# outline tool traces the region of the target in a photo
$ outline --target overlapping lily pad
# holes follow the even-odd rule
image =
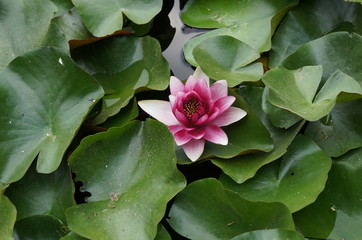
[[[9,199],[1,193],[0,194],[0,217],[1,215],[0,222],[0,235],[2,239],[7,240],[13,239],[13,229],[16,219],[16,210],[15,206],[11,203]]]
[[[161,11],[162,5],[162,0],[134,0],[130,1],[118,0],[105,0],[101,1],[95,0],[72,0],[73,4],[75,5],[81,16],[84,23],[87,27],[94,35],[99,37],[102,36],[109,35],[118,30],[122,29],[124,14],[129,19],[138,24],[147,24],[155,15]]]
[[[264,73],[263,66],[261,62],[250,64],[251,63],[260,57],[258,51],[241,41],[230,36],[215,36],[217,37],[210,38],[203,41],[194,48],[193,53],[196,63],[202,68],[206,75],[215,80],[227,80],[229,86],[235,86],[245,81],[256,81],[260,79]]]
[[[289,230],[281,229],[269,229],[267,230],[259,230],[246,233],[240,235],[231,239],[232,240],[282,240],[304,240],[303,236],[298,233],[299,232]]]
[[[177,196],[171,208],[168,221],[173,229],[182,235],[190,239],[194,239],[223,240],[230,239],[242,233],[260,229],[277,228],[294,229],[293,222],[290,214],[288,210],[283,204],[277,203],[269,203],[251,202],[244,199],[232,192],[224,189],[221,183],[215,179],[210,178],[197,181],[190,184],[181,192]]]
[[[222,0],[204,1],[206,0],[190,0],[185,6],[181,18],[184,23],[193,27],[204,28],[217,28],[217,29],[198,36],[188,41],[184,47],[185,58],[191,65],[198,66],[192,55],[193,49],[201,42],[209,38],[222,35],[227,35],[238,39],[260,52],[268,51],[271,47],[271,36],[277,25],[289,8],[298,4],[297,0],[289,0],[275,1],[271,2],[266,0],[256,0],[252,1],[246,0],[230,0],[227,4]]]
[[[0,99],[2,103],[0,110],[0,132],[1,136],[0,143],[0,183],[6,184],[17,180],[21,178],[37,155],[37,172],[48,173],[54,171],[59,165],[64,153],[88,112],[98,99],[103,96],[103,91],[99,85],[91,76],[79,69],[68,55],[53,48],[42,48],[28,53],[15,59],[0,75]]]
[[[0,32],[0,70],[4,69],[10,61],[30,50],[44,46],[52,46],[61,48],[66,51],[68,49],[68,45],[63,34],[51,21],[57,11],[57,7],[49,0],[30,1],[24,0],[16,0],[12,1],[1,1],[0,6],[1,11]]]
[[[323,71],[321,66],[308,66],[295,70],[289,70],[282,67],[275,68],[267,72],[263,77],[263,81],[269,89],[268,99],[273,105],[287,110],[300,116],[309,121],[316,121],[328,114],[336,103],[337,97],[346,98],[360,98],[362,95],[362,89],[360,85],[356,80],[344,73],[338,70],[333,73],[327,80],[317,94],[316,93],[321,81]]]
[[[362,147],[348,153],[337,159],[333,163],[325,189],[318,198],[315,203],[294,214],[294,218],[297,225],[301,232],[306,236],[313,238],[341,239],[358,240],[362,235],[362,231],[361,227],[362,223],[362,192],[360,185],[362,178],[362,166],[361,162],[362,156]]]
[[[97,78],[105,90],[106,95],[103,99],[103,103],[102,110],[99,114],[93,121],[96,124],[103,122],[109,117],[114,115],[119,112],[121,108],[125,107],[136,91],[141,91],[147,89],[163,90],[168,87],[170,75],[168,64],[162,55],[159,43],[154,38],[148,37],[141,38],[129,37],[115,37],[106,39],[90,45],[79,48],[74,51],[73,57],[82,68]]]
[[[67,210],[67,218],[70,229],[82,236],[93,239],[152,239],[156,236],[158,223],[165,213],[167,202],[185,186],[185,179],[176,167],[176,159],[174,153],[173,137],[165,125],[152,120],[143,123],[135,121],[121,128],[112,128],[107,132],[97,134],[86,138],[72,155],[70,161],[70,165],[75,173],[78,181],[82,181],[84,185],[83,190],[90,192],[91,196],[87,199],[89,203],[78,205]]]
[[[286,58],[298,49],[302,45],[332,32],[343,31],[362,33],[362,5],[341,0],[303,0],[298,6],[291,10],[280,25],[273,38],[273,45],[270,54],[269,64],[270,68],[280,65],[283,61]]]
[[[265,166],[251,179],[241,184],[236,183],[226,176],[221,177],[221,181],[224,185],[226,189],[230,189],[236,192],[244,198],[253,201],[278,202],[284,203],[289,208],[292,213],[312,203],[323,190],[331,165],[331,159],[312,141],[307,137],[299,134],[288,149],[288,151],[283,157],[281,161],[277,161]]]
[[[261,109],[263,88],[251,87],[244,87],[238,90],[240,95],[244,97],[257,113],[260,119],[267,128],[273,138],[274,147],[272,151],[267,153],[259,153],[247,154],[235,157],[231,159],[223,159],[213,158],[212,162],[219,167],[236,182],[241,183],[255,175],[255,174],[262,166],[275,160],[282,156],[286,151],[288,147],[303,125],[303,122],[294,126],[287,130],[280,129],[275,127],[270,123],[269,119]]]

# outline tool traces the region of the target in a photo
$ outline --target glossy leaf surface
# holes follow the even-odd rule
[[[255,153],[238,156],[228,160],[213,158],[212,161],[215,165],[221,168],[225,174],[229,175],[235,182],[241,183],[250,178],[253,177],[260,167],[279,158],[286,152],[287,148],[297,134],[304,123],[301,123],[287,130],[277,128],[272,125],[261,108],[262,100],[263,88],[244,87],[238,90],[239,94],[246,99],[251,106],[257,113],[262,123],[266,126],[272,137],[274,145],[274,149],[270,152],[266,153]]]
[[[158,223],[164,215],[167,202],[186,185],[184,178],[177,169],[172,135],[164,125],[158,122],[150,120],[143,123],[135,121],[121,128],[112,128],[107,132],[97,134],[84,139],[79,147],[73,154],[70,160],[70,165],[77,177],[77,181],[82,181],[84,186],[82,189],[92,194],[87,200],[89,203],[78,205],[67,210],[67,219],[71,230],[85,237],[93,239],[153,239],[156,235]]]
[[[16,209],[15,207],[7,197],[1,194],[0,197],[0,217],[1,215],[0,222],[0,233],[1,239],[8,240],[14,239],[13,238],[13,230],[16,219]]]
[[[259,230],[242,234],[238,236],[231,239],[232,240],[304,240],[303,236],[301,235],[297,232],[289,230],[281,229],[271,229],[267,230]]]
[[[277,203],[269,203],[251,202],[230,191],[225,190],[220,182],[215,179],[210,178],[197,181],[190,184],[181,192],[177,196],[171,208],[168,221],[174,230],[180,234],[190,239],[198,240],[205,239],[213,240],[230,239],[242,233],[260,229],[271,228],[277,228],[294,229],[293,223],[288,210],[283,204]]]
[[[91,74],[95,76],[105,90],[106,95],[103,99],[102,112],[92,121],[96,124],[103,122],[109,117],[114,115],[119,112],[121,108],[125,107],[136,91],[141,91],[147,89],[163,90],[168,87],[170,75],[168,65],[161,53],[160,45],[154,38],[148,37],[141,38],[129,37],[114,37],[100,41],[90,45],[79,48],[74,51],[73,57],[82,68]]]
[[[0,110],[0,133],[2,137],[0,141],[0,183],[10,183],[21,178],[37,155],[37,172],[48,173],[54,171],[59,165],[64,153],[88,112],[97,100],[103,96],[103,91],[97,82],[90,76],[77,67],[69,56],[52,48],[43,48],[28,53],[15,59],[0,75],[0,99],[2,103]]]
[[[361,163],[362,155],[362,147],[350,152],[335,160],[333,163],[325,189],[318,198],[315,203],[294,214],[295,221],[298,227],[305,236],[317,238],[339,239],[358,240],[362,235],[362,231],[361,227],[362,221],[362,192],[360,185],[362,178],[362,167]]]
[[[135,0],[131,1],[123,0],[105,0],[101,1],[95,0],[72,0],[73,4],[75,5],[81,16],[84,23],[91,32],[96,36],[100,37],[105,35],[109,35],[118,30],[122,29],[124,15],[132,21],[138,24],[143,24],[147,23],[161,10],[162,4],[162,0]]]
[[[204,28],[217,28],[217,29],[198,36],[188,41],[184,47],[184,52],[186,60],[194,66],[198,65],[192,55],[193,49],[201,42],[209,38],[222,35],[227,35],[238,39],[260,52],[268,51],[271,47],[271,36],[276,24],[280,21],[288,9],[299,2],[295,0],[289,1],[285,0],[272,2],[264,0],[257,0],[253,1],[243,0],[230,0],[227,5],[223,0],[204,1],[206,0],[194,0],[186,2],[181,18],[184,23],[193,27]]]
[[[302,45],[332,32],[343,31],[362,33],[362,5],[355,3],[349,3],[342,0],[304,0],[297,6],[290,11],[280,25],[273,38],[273,45],[270,54],[269,68],[273,68],[281,64],[285,58],[286,58],[298,49]]]
[[[28,51],[43,46],[52,46],[61,48],[67,50],[68,46],[64,37],[57,27],[51,24],[51,20],[58,8],[49,0],[41,0],[33,2],[30,2],[26,0],[15,0],[13,1],[1,1],[0,6],[1,11],[0,32],[0,70],[3,70],[9,62],[18,56],[23,54]]]
[[[238,184],[225,176],[220,179],[226,188],[234,191],[244,198],[253,201],[277,202],[281,202],[287,206],[292,213],[312,203],[323,190],[331,165],[331,159],[313,142],[307,137],[299,134],[288,149],[287,153],[283,157],[281,161],[277,161],[265,166],[252,178],[241,184]]]

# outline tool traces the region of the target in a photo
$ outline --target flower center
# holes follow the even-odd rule
[[[192,100],[185,101],[183,105],[183,108],[187,118],[190,120],[191,119],[193,114],[198,112],[198,109],[200,105],[200,102],[195,99],[190,99]]]

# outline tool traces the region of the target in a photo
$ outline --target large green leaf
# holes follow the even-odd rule
[[[358,51],[355,49],[362,49],[362,36],[354,33],[340,32],[332,33],[303,45],[283,62],[283,66],[289,69],[296,69],[304,66],[321,65],[323,70],[322,84],[334,73],[338,70],[352,77],[362,86],[362,51]]]
[[[57,12],[57,16],[59,16],[64,14],[69,10],[75,6],[73,5],[71,0],[51,0],[52,3],[58,8]]]
[[[277,159],[285,153],[288,147],[303,125],[305,123],[301,123],[287,130],[280,129],[275,127],[270,123],[268,117],[263,112],[261,108],[262,100],[263,88],[244,87],[239,89],[239,93],[243,96],[258,114],[261,120],[271,134],[274,143],[274,147],[273,151],[266,153],[255,153],[238,156],[228,160],[215,158],[211,161],[219,167],[236,182],[241,183],[254,176],[258,169],[264,165]]]
[[[197,63],[210,78],[217,80],[226,79],[229,86],[234,86],[246,81],[257,81],[262,77],[264,70],[261,62],[250,64],[251,63],[260,57],[258,51],[238,39],[228,36],[215,36],[217,37],[210,38],[203,41],[194,48],[193,53],[195,59]]]
[[[362,233],[361,224],[362,226],[362,190],[360,186],[362,179],[362,166],[361,162],[362,156],[362,147],[350,152],[334,161],[326,185],[325,189],[314,203],[298,212],[294,216],[296,224],[302,233],[306,236],[316,238],[340,239],[357,240],[361,239]]]
[[[321,66],[307,66],[296,70],[289,70],[283,67],[278,67],[269,71],[264,75],[263,80],[266,86],[270,89],[268,99],[273,105],[287,110],[300,116],[309,121],[316,121],[328,114],[332,109],[336,102],[338,96],[350,98],[361,97],[362,93],[362,88],[356,80],[349,76],[338,70],[331,75],[317,94],[316,93],[321,81],[322,74],[322,70]]]
[[[75,5],[88,29],[96,36],[101,37],[99,36],[109,35],[118,30],[122,29],[124,14],[129,19],[137,24],[143,24],[147,23],[158,13],[159,13],[162,7],[162,0],[105,0],[101,1],[95,0],[72,0],[73,4]]]
[[[173,229],[185,237],[195,240],[201,240],[205,239],[212,240],[222,240],[230,239],[242,233],[260,229],[277,228],[294,229],[294,225],[288,210],[283,204],[277,203],[269,203],[251,202],[244,199],[232,192],[224,189],[221,183],[215,179],[210,178],[197,181],[190,184],[181,192],[177,196],[171,208],[168,221]]]
[[[97,124],[103,122],[110,116],[117,114],[121,108],[125,107],[136,91],[141,91],[146,88],[149,89],[162,90],[166,89],[169,83],[170,73],[168,64],[162,55],[159,43],[156,39],[149,37],[139,38],[122,36],[124,37],[115,37],[103,40],[93,44],[79,48],[74,51],[73,57],[82,68],[91,74],[93,74],[101,84],[105,90],[106,95],[103,100],[102,112],[92,121]]]
[[[341,0],[303,0],[298,6],[291,10],[280,25],[273,38],[273,44],[270,53],[269,66],[272,68],[281,64],[283,60],[296,51],[299,47],[308,42],[323,36],[331,32],[340,31],[345,31],[362,33],[362,6],[359,4],[348,3]]]
[[[14,205],[12,204],[8,198],[0,193],[0,239],[5,240],[9,240],[13,239],[13,229],[16,219],[16,209]]]
[[[47,0],[27,1],[29,0],[13,0],[11,1],[1,1],[0,4],[1,13],[0,24],[0,70],[4,69],[8,63],[16,57],[23,54],[28,51],[43,46],[52,46],[59,47],[65,50],[69,48],[64,36],[55,25],[51,24],[51,20],[54,16],[57,9],[51,1]]]
[[[185,186],[185,180],[182,174],[176,169],[176,159],[174,153],[174,139],[168,128],[161,123],[151,120],[141,123],[136,120],[121,128],[112,128],[107,132],[101,133],[85,138],[70,158],[70,165],[77,176],[77,180],[83,182],[83,190],[90,192],[91,196],[87,199],[89,203],[78,205],[67,210],[67,220],[71,230],[85,237],[92,239],[153,239],[157,232],[157,225],[165,213],[167,202]]]
[[[259,230],[242,234],[231,239],[232,240],[304,240],[303,236],[301,235],[297,232],[289,230],[281,229],[270,229],[268,230]]]
[[[246,153],[252,151],[259,151],[268,152],[273,149],[273,141],[268,131],[260,120],[258,116],[250,105],[239,95],[232,90],[228,93],[236,98],[236,100],[233,106],[238,107],[246,111],[247,115],[239,121],[223,128],[228,136],[228,145],[218,145],[207,141],[205,145],[205,149],[201,157],[202,158],[218,157],[223,158],[230,158],[242,153]],[[178,161],[180,163],[193,163],[186,156],[181,147],[177,147],[176,150]]]
[[[67,233],[67,229],[65,225],[58,219],[52,216],[46,215],[35,215],[30,217],[24,218],[16,222],[14,231],[16,236],[19,237],[16,239],[37,240],[58,240]]]
[[[277,25],[289,8],[298,4],[298,0],[283,0],[279,1],[257,0],[250,1],[248,0],[229,0],[226,5],[224,0],[215,0],[211,1],[203,0],[191,0],[186,3],[181,17],[183,22],[193,27],[204,28],[217,28],[217,29],[198,36],[188,41],[184,47],[185,58],[191,65],[198,66],[192,55],[193,48],[201,42],[209,38],[221,35],[227,35],[236,38],[254,48],[259,52],[268,51],[271,47],[271,36]]]
[[[37,165],[37,172],[48,173],[54,171],[59,165],[64,153],[89,110],[96,101],[103,96],[103,91],[95,80],[76,66],[69,56],[52,48],[42,48],[28,53],[15,59],[0,75],[0,100],[2,104],[0,111],[0,164],[0,183],[6,184],[20,179],[24,174],[34,159],[38,154]]]
[[[281,161],[277,161],[265,166],[252,178],[241,184],[236,183],[224,175],[220,178],[226,189],[234,191],[244,198],[253,201],[277,202],[281,202],[287,206],[292,213],[312,203],[322,191],[324,188],[331,165],[331,159],[312,141],[306,136],[298,135],[288,149],[287,153],[283,157]]]
[[[350,150],[362,146],[362,99],[353,101],[338,103],[336,105],[327,117],[324,118],[319,121],[309,123],[307,128],[305,134],[309,136],[321,147],[324,152],[333,157],[338,157]]]
[[[159,223],[157,234],[155,238],[155,240],[171,240],[171,237],[165,228],[160,224]]]
[[[65,215],[65,210],[76,204],[73,198],[74,190],[73,182],[70,175],[70,171],[65,161],[63,161],[59,168],[54,172],[50,174],[40,174],[35,171],[35,164],[33,164],[23,178],[12,184],[6,190],[6,194],[16,207],[17,211],[17,220],[18,220],[35,215],[49,215],[59,218],[62,222],[66,222]]]

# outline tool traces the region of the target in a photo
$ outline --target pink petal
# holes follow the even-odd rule
[[[203,78],[206,82],[209,87],[209,78],[203,71],[200,67],[197,67],[193,75],[196,79],[201,79]]]
[[[177,120],[181,123],[185,125],[189,124],[189,122],[187,118],[185,117],[183,113],[181,113],[177,108],[174,113],[176,117]]]
[[[184,90],[184,86],[182,82],[177,78],[173,76],[171,76],[170,81],[170,89],[171,95],[175,95],[179,92],[183,92]]]
[[[228,143],[228,138],[225,132],[219,127],[215,125],[209,125],[205,127],[206,135],[205,133],[204,139],[214,143],[216,144],[227,145]]]
[[[174,134],[174,138],[176,143],[176,145],[180,146],[185,144],[191,140],[192,138],[192,136],[188,134],[188,132],[184,129],[182,130],[181,130]]]
[[[192,139],[187,143],[183,145],[182,146],[183,149],[185,153],[190,160],[194,162],[195,161],[200,157],[203,152],[205,143],[206,142],[202,139],[196,140],[198,139]]]
[[[171,125],[169,126],[168,127],[168,128],[172,134],[174,134],[179,131],[183,129],[186,129],[181,125]]]
[[[193,139],[200,139],[204,137],[205,133],[206,133],[204,128],[195,128],[195,129],[188,132],[188,134],[192,136]]]
[[[211,98],[215,101],[219,99],[227,96],[228,91],[227,82],[224,80],[220,80],[211,85],[210,90],[211,88]]]
[[[227,96],[218,100],[214,103],[213,107],[218,108],[220,113],[221,114],[225,111],[230,108],[230,106],[234,103],[235,99],[235,97],[231,96]]]
[[[166,101],[156,100],[142,100],[144,101],[139,101],[138,104],[143,110],[154,118],[163,123],[166,125],[175,125],[179,124],[179,122],[176,118],[172,112],[170,103]]]
[[[199,79],[201,80],[198,80],[194,87],[194,91],[206,102],[209,102],[211,98],[211,94],[210,89],[207,84],[205,80],[203,79]]]
[[[209,116],[208,118],[208,115],[203,115],[201,118],[200,117],[196,123],[196,125],[200,126],[201,125],[205,124],[208,120]]]
[[[175,108],[176,98],[175,96],[171,95],[169,95],[170,105],[171,103],[171,108],[174,109]]]
[[[237,121],[238,121],[247,115],[247,112],[239,108],[235,107],[230,107],[230,108],[214,120],[212,121],[212,125],[213,124],[220,127],[221,126],[226,126]]]
[[[189,77],[186,82],[184,91],[186,92],[193,91],[194,87],[197,82],[197,79],[193,76],[189,76]]]

